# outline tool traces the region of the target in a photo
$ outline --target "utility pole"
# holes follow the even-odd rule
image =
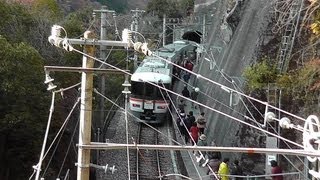
[[[91,132],[92,110],[92,104],[93,82],[93,73],[87,72],[82,72],[81,89],[81,97],[80,114],[79,137],[79,145],[83,145],[90,144],[91,140]],[[78,148],[78,163],[77,174],[78,180],[88,180],[89,178],[90,150],[81,148]],[[94,60],[83,55],[83,61],[82,68],[94,68]],[[84,52],[91,56],[95,56],[95,47],[92,45],[84,45]],[[94,34],[90,31],[86,31],[84,35],[84,39],[94,39]]]
[[[138,32],[139,28],[139,22],[140,14],[146,12],[143,10],[139,10],[137,7],[135,10],[131,10],[132,13],[134,13],[133,18],[134,19],[131,24],[131,31],[133,31]],[[138,66],[138,54],[135,50],[134,55],[134,68],[135,70]],[[134,42],[137,42],[138,41],[137,37],[137,33],[134,33],[133,40],[134,38]]]
[[[97,40],[93,39],[94,35],[90,31],[86,31],[84,35],[84,39],[70,39],[66,37],[61,37],[61,30],[64,30],[64,28],[58,25],[54,25],[51,30],[51,34],[48,38],[48,40],[51,44],[64,49],[68,51],[76,51],[84,55],[82,68],[67,68],[72,71],[82,71],[81,94],[80,116],[79,133],[78,155],[77,170],[77,180],[89,180],[90,160],[90,150],[82,147],[91,144],[91,132],[92,110],[92,103],[93,81],[93,71],[107,72],[107,70],[101,69],[97,69],[93,68],[94,66],[95,46],[119,46],[127,48],[133,46],[131,42],[131,37],[130,33],[126,28],[123,32],[123,37],[122,41],[117,41]],[[84,45],[84,53],[71,46],[74,44]],[[63,70],[63,68],[54,68],[56,69]]]
[[[100,41],[101,40],[106,40],[107,38],[107,20],[106,22],[107,17],[107,13],[115,13],[115,11],[111,10],[107,10],[107,6],[102,6],[101,10],[95,10],[92,12],[97,13],[101,13],[100,19],[101,19]],[[105,118],[105,113],[104,109],[105,105],[105,100],[102,96],[100,99],[99,107],[99,111],[100,109],[99,115],[96,121],[97,129],[96,128],[97,135],[97,139],[95,139],[99,142],[100,141],[101,129],[103,122]],[[105,74],[101,74],[100,87],[100,91],[104,96],[106,92],[106,76]],[[100,45],[100,60],[104,61],[106,57],[106,48],[108,48],[104,45]],[[99,156],[99,150],[97,150],[96,158],[98,162]],[[104,64],[102,64],[101,67],[101,69],[105,69],[106,68]]]
[[[100,40],[106,40],[107,38],[107,20],[106,22],[107,17],[107,13],[115,13],[115,11],[111,10],[107,10],[107,8],[106,6],[102,6],[101,10],[95,10],[92,12],[97,13],[101,13],[101,18],[100,16],[101,22],[101,27],[100,36]],[[98,135],[97,139],[99,140],[100,132],[103,120],[104,120],[105,116],[104,110],[105,100],[106,99],[102,98],[101,97],[99,105],[100,109],[99,117],[96,123],[97,125],[97,135]],[[106,79],[105,74],[101,74],[101,78],[100,91],[104,96],[105,94],[106,89],[106,85],[105,83]],[[104,61],[106,57],[106,46],[104,45],[100,45],[100,60]],[[105,69],[105,65],[103,63],[100,68]],[[99,155],[97,153],[97,159]]]
[[[200,43],[204,44],[205,43],[206,33],[206,14],[203,15],[202,30],[202,42]]]
[[[165,46],[166,42],[166,14],[164,14],[163,17],[163,46]]]

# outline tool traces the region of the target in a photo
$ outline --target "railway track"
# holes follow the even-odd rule
[[[134,163],[130,163],[135,167],[131,168],[131,178],[134,179],[138,180],[149,179],[160,179],[161,173],[161,167],[160,162],[159,151],[157,150],[147,150],[137,149],[134,153],[135,161]],[[142,144],[157,144],[159,143],[158,138],[158,132],[143,124],[139,124],[137,134],[137,142],[135,143]]]

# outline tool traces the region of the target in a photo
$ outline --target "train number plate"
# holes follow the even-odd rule
[[[144,109],[153,109],[153,102],[151,101],[145,101],[144,104]]]

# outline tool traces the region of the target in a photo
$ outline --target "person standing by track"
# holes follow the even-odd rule
[[[206,126],[206,120],[204,116],[205,114],[203,111],[197,119],[196,118],[197,127],[199,128],[199,132],[200,134],[204,134],[204,130]]]

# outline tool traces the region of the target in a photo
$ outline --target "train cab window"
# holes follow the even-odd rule
[[[137,95],[141,96],[143,95],[143,91],[144,87],[143,89],[144,84],[143,82],[139,82],[131,81],[131,91],[133,95]]]
[[[154,95],[154,91],[155,87],[153,85],[146,83],[145,84],[145,96],[149,97],[153,97]]]

